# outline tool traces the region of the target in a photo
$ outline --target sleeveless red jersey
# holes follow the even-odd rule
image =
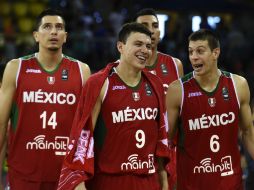
[[[145,70],[146,70],[158,76],[162,81],[166,94],[168,87],[170,83],[179,78],[178,68],[173,58],[169,55],[158,52],[157,54],[157,58],[156,63],[150,66],[146,66]]]
[[[101,114],[97,122],[94,134],[95,142],[95,149],[96,167],[95,171],[111,174],[122,174],[126,173],[145,174],[154,174],[156,170],[155,165],[155,152],[158,139],[159,126],[158,121],[158,109],[159,105],[157,97],[149,82],[143,77],[139,84],[135,87],[129,87],[121,80],[114,69],[111,74],[107,79],[108,85],[101,108]]]
[[[14,96],[14,102],[11,115],[11,126],[8,149],[9,151],[8,159],[9,171],[12,176],[17,176],[26,180],[35,181],[57,181],[59,177],[62,163],[66,150],[69,139],[70,131],[76,108],[82,88],[83,79],[80,64],[78,61],[64,55],[58,67],[52,72],[45,71],[37,61],[35,54],[32,55],[20,58],[20,66],[17,74],[16,87],[16,92]]]
[[[178,131],[179,133],[177,152],[177,189],[182,190],[196,190],[200,189],[213,190],[220,190],[224,189],[231,190],[242,190],[242,174],[240,162],[240,156],[238,144],[239,103],[231,73],[223,72],[222,73],[216,88],[213,92],[207,92],[202,89],[194,78],[193,73],[187,75],[181,79],[182,87],[183,91],[181,115],[181,124]]]

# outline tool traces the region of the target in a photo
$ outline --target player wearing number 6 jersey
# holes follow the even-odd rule
[[[84,88],[75,118],[72,130],[71,143],[69,147],[70,151],[65,160],[61,174],[58,189],[61,190],[71,189],[108,190],[116,189],[127,190],[142,190],[147,189],[151,190],[168,189],[166,172],[163,166],[163,158],[168,158],[168,145],[165,120],[166,116],[165,101],[163,86],[158,77],[148,72],[143,72],[146,62],[151,54],[151,35],[148,29],[141,24],[135,23],[128,23],[122,27],[119,33],[117,47],[120,53],[120,61],[115,63],[110,64],[103,70],[90,77],[87,82]],[[159,172],[160,184],[157,171]]]
[[[194,70],[193,72],[172,83],[169,87],[166,100],[169,122],[170,140],[174,137],[175,131],[178,130],[177,155],[177,190],[194,190],[201,189],[212,190],[216,189],[239,190],[243,189],[238,142],[238,137],[239,125],[242,132],[242,141],[249,153],[254,157],[254,135],[249,104],[250,94],[247,82],[243,77],[219,70],[216,63],[220,53],[220,48],[218,39],[212,31],[202,29],[190,35],[189,40],[189,58]]]
[[[82,89],[82,85],[86,80],[90,74],[89,66],[62,54],[62,46],[66,39],[65,24],[60,12],[50,9],[42,12],[39,16],[37,22],[37,28],[34,34],[34,38],[39,44],[39,52],[31,55],[12,60],[8,63],[4,73],[2,87],[0,93],[0,132],[1,136],[0,141],[1,148],[4,141],[4,136],[6,132],[6,128],[9,117],[11,118],[11,124],[10,133],[8,141],[8,167],[9,165],[8,177],[10,185],[10,189],[21,190],[52,190],[56,189],[57,182],[59,177],[62,163],[67,148],[71,126]]]

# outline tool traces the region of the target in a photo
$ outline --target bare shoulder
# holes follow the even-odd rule
[[[183,65],[180,59],[173,57],[175,58],[173,58],[177,66],[179,74],[179,77],[182,77],[184,75],[183,66]]]
[[[181,83],[179,78],[178,80],[176,80],[171,83],[170,84],[168,88],[168,91],[177,91],[175,92],[180,91],[181,91]]]
[[[169,85],[166,96],[167,97],[167,101],[169,101],[173,102],[177,104],[181,102],[182,96],[182,86],[179,78],[178,80],[176,80]]]
[[[15,70],[13,71],[18,70],[19,64],[20,63],[19,59],[13,59],[7,63],[6,68],[7,69],[13,70],[13,69]]]
[[[173,57],[173,58],[177,65],[182,65],[182,63],[180,59]]]
[[[9,82],[7,83],[12,82],[16,80],[16,77],[18,70],[20,62],[19,59],[13,59],[7,63],[4,73],[3,79],[3,83],[7,82]]]
[[[242,76],[236,74],[232,74],[234,80],[236,85],[241,87],[242,85],[246,85],[247,84],[247,80]]]
[[[249,99],[250,95],[249,87],[248,84],[247,80],[243,77],[239,75],[233,74],[233,79],[235,83],[235,86],[237,93],[238,96],[240,101],[241,102]]]
[[[82,71],[82,72],[84,79],[84,81],[88,81],[86,80],[90,77],[91,73],[90,68],[86,63],[80,62],[81,64],[80,63]]]

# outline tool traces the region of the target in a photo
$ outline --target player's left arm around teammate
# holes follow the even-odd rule
[[[236,89],[238,96],[240,104],[240,113],[239,115],[241,132],[242,136],[242,141],[245,147],[253,159],[254,159],[254,129],[252,120],[251,109],[249,104],[250,102],[250,93],[248,84],[245,78],[242,77],[237,75],[234,75],[235,85],[236,83]]]

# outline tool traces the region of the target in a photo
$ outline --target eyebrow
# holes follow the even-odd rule
[[[197,47],[195,49],[200,48],[207,48],[205,46],[201,45]],[[193,48],[189,46],[188,48],[190,48],[194,49],[194,48]]]

